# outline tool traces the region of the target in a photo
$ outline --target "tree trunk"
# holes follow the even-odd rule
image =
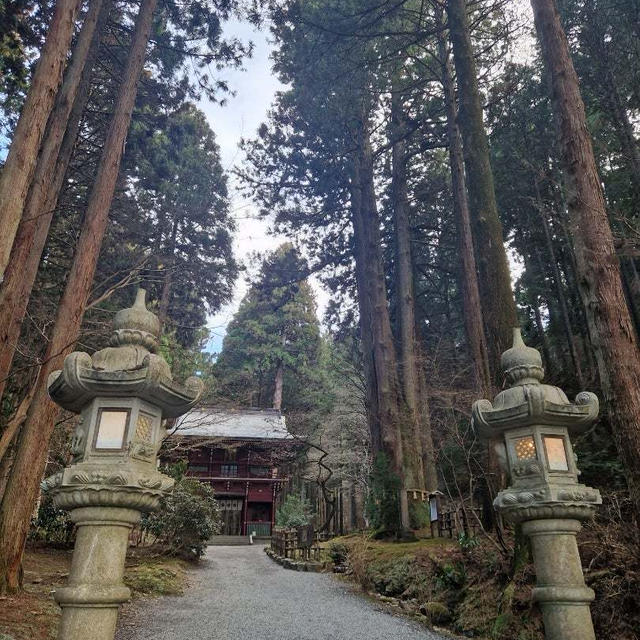
[[[584,11],[586,18],[583,28],[584,40],[593,65],[597,71],[594,75],[602,90],[602,106],[607,114],[616,134],[624,160],[630,172],[633,202],[636,209],[633,215],[638,215],[640,211],[640,148],[637,142],[634,127],[631,121],[623,98],[620,93],[610,62],[610,53],[607,41],[608,36],[601,21],[596,3],[585,3]]]
[[[543,58],[551,78],[554,113],[558,122],[567,193],[568,206],[575,249],[578,280],[612,426],[617,448],[624,465],[636,518],[640,520],[640,396],[640,362],[636,337],[625,298],[612,233],[609,225],[602,188],[597,170],[578,81],[554,0],[531,0]]]
[[[406,168],[407,160],[405,137],[406,131],[401,92],[396,81],[392,90],[392,178],[391,185],[395,241],[396,291],[399,355],[399,373],[407,414],[407,422],[403,446],[406,451],[415,451],[413,469],[405,469],[405,477],[408,484],[407,488],[435,491],[438,487],[428,399],[426,395],[426,385],[420,385],[420,378],[424,375],[418,358],[421,350],[417,340],[412,255]],[[426,484],[427,471],[431,482],[436,478],[435,485],[430,486]]]
[[[501,223],[498,214],[487,139],[483,121],[482,105],[471,41],[465,0],[447,0],[450,37],[452,42],[459,97],[459,116],[458,121],[463,141],[470,214],[479,279],[479,283],[490,365],[493,378],[499,389],[502,384],[500,366],[500,356],[511,344],[512,330],[518,323]]]
[[[537,300],[531,304],[534,314],[535,324],[540,340],[544,362],[547,368],[549,373],[553,372],[554,366],[553,360],[551,355],[551,351],[548,338],[544,329],[538,300]]]
[[[69,352],[77,339],[89,294],[114,192],[121,159],[137,91],[137,83],[143,66],[156,0],[143,0],[136,22],[135,30],[116,104],[98,167],[96,178],[89,200],[74,259],[58,309],[55,324],[37,380],[34,395],[21,435],[12,471],[0,509],[0,590],[13,591],[19,588],[21,560],[32,510],[38,496],[40,481],[45,470],[49,442],[54,429],[58,409],[47,396],[47,380],[50,372],[61,367],[63,359]]]
[[[374,453],[383,450],[388,457],[392,471],[400,479],[402,486],[399,497],[401,528],[409,529],[409,514],[404,471],[405,467],[401,431],[401,417],[402,397],[397,375],[397,365],[389,315],[381,252],[380,223],[375,199],[373,161],[366,119],[362,118],[357,134],[357,148],[355,153],[352,198],[352,220],[355,246],[354,251],[362,341],[367,385],[368,412]]]
[[[453,210],[460,257],[460,273],[459,278],[462,296],[464,320],[467,339],[474,369],[477,388],[484,398],[492,397],[490,365],[485,333],[473,240],[465,182],[462,145],[458,128],[453,77],[450,58],[445,39],[444,32],[440,31],[438,35],[438,45],[439,55],[442,66],[442,81],[446,110],[449,157],[452,188]]]
[[[3,231],[0,235],[0,283],[4,278],[15,235],[23,213],[23,209],[37,160],[45,128],[60,84],[74,30],[76,14],[81,3],[80,0],[58,0],[44,46],[38,62],[16,127],[8,154],[0,176],[0,227]]]
[[[82,114],[88,100],[92,67],[99,47],[102,30],[108,17],[110,2],[101,0],[93,0],[90,6],[73,53],[73,57],[56,100],[56,105],[50,117],[41,151],[24,209],[24,215],[18,229],[4,281],[0,287],[0,398],[3,393],[17,346],[22,322],[37,273],[39,263],[76,139]]]
[[[158,316],[160,321],[160,325],[164,328],[167,320],[172,290],[173,274],[175,267],[175,255],[176,239],[179,225],[177,217],[173,222],[171,236],[165,261],[163,286],[159,306]]]
[[[568,345],[572,363],[576,377],[576,380],[579,388],[583,389],[584,381],[581,365],[569,316],[567,303],[557,259],[556,258],[554,247],[546,211],[540,192],[538,182],[534,178],[537,206],[540,217],[542,223],[547,251],[553,274],[556,295],[559,303],[563,326]]]
[[[273,409],[280,411],[282,404],[283,380],[283,365],[281,361],[276,370],[274,388],[273,405]]]
[[[624,291],[630,314],[636,333],[636,340],[640,335],[640,309],[637,302],[638,298],[637,283],[637,274],[633,258],[623,256],[619,256],[621,274]]]

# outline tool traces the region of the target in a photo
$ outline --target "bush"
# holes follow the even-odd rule
[[[414,561],[406,557],[401,557],[391,561],[372,563],[368,569],[368,577],[376,592],[382,595],[393,597],[399,597],[408,589],[414,576],[415,570]]]
[[[422,529],[426,527],[430,524],[430,508],[428,504],[423,502],[414,500],[410,502],[409,509],[410,525],[412,529]]]
[[[32,522],[29,538],[33,540],[51,545],[71,546],[73,542],[74,525],[67,512],[56,508],[53,504],[52,497],[44,493],[36,517]]]
[[[144,515],[141,524],[142,530],[151,533],[161,545],[166,547],[168,553],[188,559],[198,559],[203,555],[209,538],[220,531],[221,523],[218,506],[214,498],[213,491],[209,485],[190,478],[183,478],[176,484],[172,493],[162,499],[160,511]]]
[[[335,565],[343,565],[346,563],[349,552],[349,548],[343,543],[331,542],[328,546],[327,551],[328,555],[332,560]]]
[[[439,602],[432,601],[426,603],[420,607],[420,611],[429,618],[432,623],[439,624],[445,624],[451,621],[452,615],[447,606]]]
[[[290,494],[286,498],[283,504],[276,512],[276,524],[280,527],[294,527],[306,525],[310,524],[310,504],[298,495]]]

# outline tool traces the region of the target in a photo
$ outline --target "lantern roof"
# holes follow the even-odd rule
[[[513,346],[502,354],[501,363],[507,387],[496,396],[493,403],[486,399],[475,402],[473,406],[473,423],[482,436],[489,437],[506,430],[530,425],[565,426],[571,431],[577,432],[585,430],[596,419],[599,409],[598,398],[591,392],[582,392],[577,395],[574,404],[570,402],[563,390],[558,387],[541,383],[545,375],[540,354],[536,349],[524,345],[519,327],[515,328],[513,334]]]
[[[161,408],[165,417],[176,417],[184,413],[196,403],[202,392],[202,381],[196,377],[190,377],[183,385],[173,380],[169,365],[160,354],[153,353],[157,348],[160,335],[160,323],[158,317],[146,308],[145,300],[146,292],[139,288],[132,307],[119,311],[115,316],[109,346],[90,355],[84,352],[73,352],[65,358],[62,370],[51,372],[48,382],[49,394],[53,400],[64,408],[77,413],[96,397],[137,397]]]

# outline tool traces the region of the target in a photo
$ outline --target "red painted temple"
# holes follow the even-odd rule
[[[173,439],[179,439],[180,449],[188,453],[188,465],[186,474],[212,486],[222,511],[223,524],[222,535],[248,535],[252,533],[261,537],[270,536],[275,519],[275,507],[278,493],[288,479],[284,470],[296,447],[295,442],[287,430],[284,417],[278,411],[267,409],[249,409],[223,410],[205,407],[190,412],[179,420]]]

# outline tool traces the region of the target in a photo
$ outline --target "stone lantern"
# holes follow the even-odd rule
[[[54,597],[63,609],[59,636],[61,640],[110,640],[114,637],[119,606],[130,597],[130,591],[122,582],[129,533],[143,513],[157,509],[162,495],[173,486],[173,480],[157,471],[157,452],[166,433],[162,420],[184,414],[197,400],[201,393],[202,383],[198,378],[189,378],[184,386],[173,381],[168,363],[155,353],[161,328],[157,317],[145,308],[145,291],[139,289],[134,306],[116,313],[110,346],[91,355],[76,351],[65,358],[62,370],[53,372],[48,381],[49,394],[58,405],[80,415],[72,442],[72,465],[43,481],[43,489],[51,494],[56,507],[70,511],[70,517],[78,528],[68,586],[56,590]]]
[[[502,435],[499,454],[510,475],[511,486],[497,494],[494,505],[507,522],[522,524],[522,532],[530,538],[537,580],[533,596],[542,608],[546,640],[595,640],[589,605],[595,593],[585,585],[576,539],[582,521],[592,518],[597,504],[602,504],[599,492],[578,482],[579,472],[569,436],[586,430],[596,419],[599,409],[598,398],[591,392],[581,392],[572,404],[560,388],[541,383],[544,373],[539,352],[523,343],[519,329],[515,329],[512,348],[503,353],[501,360],[506,387],[493,401],[479,400],[473,404],[473,423],[482,437],[489,438]]]

